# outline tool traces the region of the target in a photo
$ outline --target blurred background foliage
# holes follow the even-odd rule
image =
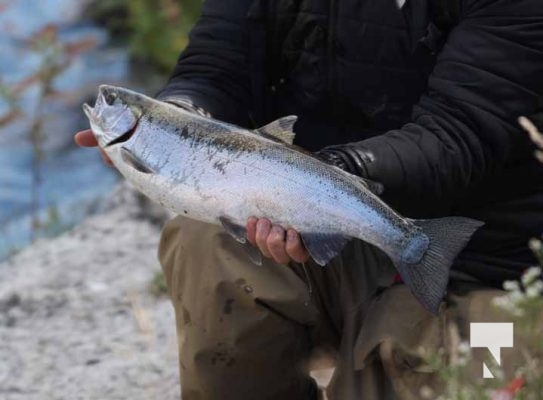
[[[144,64],[147,68],[151,68],[160,75],[165,75],[170,72],[180,52],[188,44],[188,32],[198,17],[203,0],[98,0],[90,7],[89,12],[91,18],[107,27],[117,41],[128,43],[134,61]]]
[[[81,111],[81,104],[86,101],[92,104],[99,84],[105,83],[128,87],[153,96],[166,82],[180,53],[188,42],[188,33],[198,17],[203,0],[42,0],[0,0],[0,126],[0,260],[42,236],[55,236],[90,214],[100,211],[101,199],[109,193],[118,180],[114,172],[105,168],[96,152],[78,148],[73,143],[73,133],[88,127],[88,122]]]

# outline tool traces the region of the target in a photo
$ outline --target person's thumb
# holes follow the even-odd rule
[[[80,146],[87,147],[94,147],[98,145],[96,138],[93,133],[90,129],[82,131],[81,131],[75,134],[74,139],[76,143]]]

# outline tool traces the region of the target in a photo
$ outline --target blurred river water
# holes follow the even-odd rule
[[[91,1],[85,0],[0,0],[0,259],[28,244],[35,237],[54,234],[76,223],[87,215],[100,209],[100,198],[111,189],[117,180],[116,174],[102,164],[97,151],[77,148],[73,143],[73,133],[89,126],[81,110],[81,104],[85,101],[93,102],[99,83],[126,85],[129,74],[129,58],[127,49],[109,47],[110,39],[106,30],[85,20],[84,13]]]

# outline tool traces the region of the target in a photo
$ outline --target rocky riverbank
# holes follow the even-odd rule
[[[160,228],[164,219],[164,213],[155,209],[130,190],[122,187],[108,203],[107,212],[90,218],[69,232],[55,239],[39,241],[0,265],[0,398],[7,400],[78,399],[180,399],[177,360],[177,350],[173,310],[167,298],[151,295],[149,286],[160,267],[156,255]]]

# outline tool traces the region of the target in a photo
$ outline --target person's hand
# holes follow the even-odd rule
[[[89,129],[85,130],[79,132],[75,134],[74,139],[76,143],[80,146],[85,147],[94,147],[99,146],[95,136],[92,131]],[[100,148],[99,149],[100,153],[105,164],[109,166],[113,166],[113,164],[105,152]]]
[[[280,226],[271,224],[270,220],[263,218],[259,219],[252,217],[248,219],[246,226],[248,241],[259,249],[265,257],[273,259],[276,263],[283,264],[287,264],[292,261],[303,263],[309,259],[309,254],[302,242],[300,235],[295,230],[291,229],[286,230]]]

